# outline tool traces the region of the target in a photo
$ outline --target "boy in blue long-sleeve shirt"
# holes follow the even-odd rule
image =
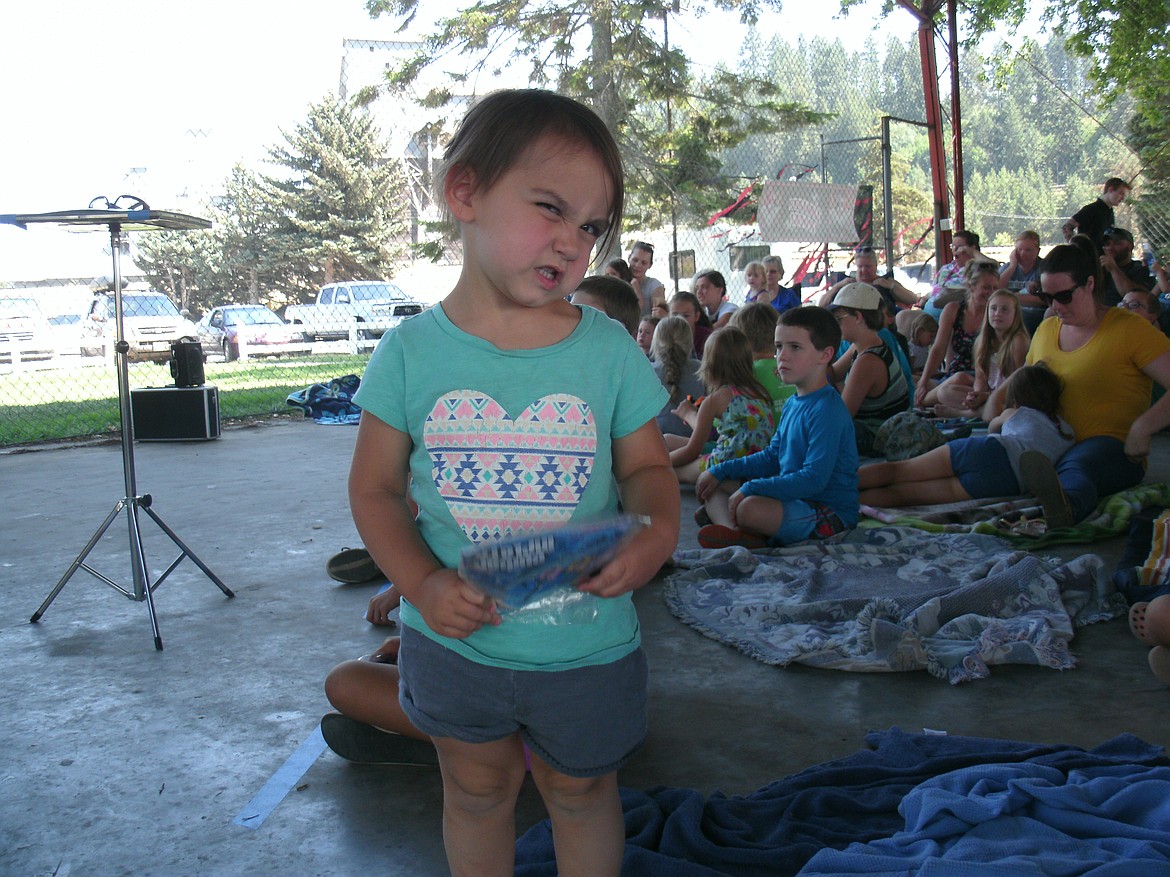
[[[858,524],[858,457],[852,420],[838,392],[828,381],[827,370],[841,341],[841,330],[834,315],[820,307],[792,308],[781,315],[776,331],[776,361],[781,380],[796,387],[797,394],[785,403],[780,423],[767,450],[719,464],[700,474],[695,491],[711,522],[699,530],[698,540],[705,549],[741,545],[750,549],[789,544],[811,538],[822,539]]]

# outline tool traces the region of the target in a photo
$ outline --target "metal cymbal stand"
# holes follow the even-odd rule
[[[112,251],[116,333],[115,356],[117,369],[121,432],[121,445],[125,492],[31,618],[29,622],[37,622],[77,570],[81,568],[135,602],[146,602],[157,651],[163,648],[152,594],[186,556],[228,597],[235,597],[233,593],[215,574],[178,536],[152,508],[152,496],[137,494],[129,387],[128,346],[124,334],[122,288],[120,262],[123,221],[159,228],[206,227],[211,224],[191,217],[184,218],[206,224],[194,226],[150,224],[156,216],[165,219],[183,215],[155,213],[135,199],[141,210],[116,212],[107,220],[95,217],[74,224],[108,224]],[[123,585],[90,566],[87,557],[123,510],[127,520],[133,585]],[[180,550],[179,554],[152,583],[148,569],[141,536],[140,511],[145,513]],[[34,218],[24,217],[25,221],[39,221]]]

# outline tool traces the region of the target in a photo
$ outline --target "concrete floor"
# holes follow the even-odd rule
[[[321,875],[372,873],[420,876],[446,874],[440,836],[441,785],[436,768],[355,767],[325,751],[258,826],[233,823],[283,763],[310,737],[327,706],[321,681],[336,662],[368,652],[384,635],[361,618],[374,586],[338,586],[323,573],[326,559],[342,547],[360,544],[346,507],[345,477],[356,429],[278,420],[227,430],[218,442],[136,444],[138,492],[153,494],[155,511],[236,594],[229,600],[188,560],[154,594],[165,651],[154,650],[146,604],[129,600],[79,570],[36,625],[28,620],[124,492],[120,446],[111,444],[0,454],[0,490],[6,510],[0,536],[0,712],[0,874]],[[766,666],[698,634],[669,615],[657,580],[636,596],[651,664],[651,734],[647,749],[620,777],[621,784],[640,789],[659,784],[745,794],[799,769],[861,749],[866,730],[890,727],[1091,746],[1124,731],[1162,745],[1170,744],[1170,693],[1148,672],[1144,649],[1121,620],[1081,630],[1073,645],[1081,665],[1068,673],[1029,667],[995,667],[990,679],[954,688],[923,673],[872,675]],[[129,579],[126,517],[122,514],[90,555],[89,563],[119,582]],[[149,520],[142,526],[149,565],[156,576],[178,552]],[[522,793],[516,830],[523,832],[544,814],[530,783]],[[1170,437],[1158,436],[1150,480],[1170,479]],[[1115,562],[1123,540],[1063,549],[1067,556],[1093,551]],[[684,544],[693,545],[693,495],[684,495]]]

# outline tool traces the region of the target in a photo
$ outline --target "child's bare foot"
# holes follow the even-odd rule
[[[373,653],[361,659],[376,663],[396,664],[401,642],[401,637],[389,637]]]

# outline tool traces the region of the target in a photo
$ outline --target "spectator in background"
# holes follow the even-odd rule
[[[628,263],[623,259],[619,257],[611,259],[607,262],[603,272],[605,275],[615,277],[633,285],[633,274],[629,267]]]
[[[1102,232],[1102,237],[1100,262],[1103,274],[1103,301],[1106,306],[1115,306],[1120,302],[1125,294],[1134,289],[1151,290],[1156,283],[1143,262],[1132,259],[1134,242],[1132,234],[1127,229],[1116,227],[1109,227]]]
[[[888,314],[897,314],[900,310],[912,308],[917,300],[917,296],[893,277],[892,273],[882,277],[878,277],[878,254],[874,248],[866,246],[856,249],[854,256],[855,275],[847,277],[828,289],[821,298],[820,305],[827,308],[833,303],[838,292],[848,284],[854,282],[861,282],[875,287],[886,303]]]
[[[918,302],[920,307],[941,321],[942,310],[947,304],[962,300],[965,294],[964,273],[969,262],[979,253],[980,239],[978,233],[961,230],[954,233],[951,246],[952,252],[952,261],[940,267],[935,276],[931,293]]]
[[[1106,229],[1114,226],[1114,209],[1122,203],[1129,193],[1131,187],[1126,181],[1118,177],[1112,177],[1105,182],[1102,195],[1093,202],[1081,208],[1070,220],[1078,233],[1086,235],[1097,246],[1098,250],[1103,249],[1103,236]]]
[[[781,381],[777,371],[775,359],[775,331],[780,315],[769,304],[762,302],[752,302],[738,309],[731,317],[729,325],[740,330],[747,337],[753,352],[753,369],[756,376],[772,397],[774,414],[778,423],[784,401],[796,393],[796,388]]]
[[[781,257],[774,255],[769,255],[762,260],[765,268],[767,299],[760,299],[769,301],[779,314],[787,310],[801,305],[799,284],[791,288],[782,286],[780,282],[784,275],[784,267]]]
[[[1042,261],[1039,257],[1040,247],[1040,239],[1038,233],[1030,229],[1020,233],[1016,240],[1008,261],[1000,273],[1000,286],[1016,293],[1023,310],[1024,326],[1030,334],[1034,333],[1039,324],[1043,320],[1046,309],[1040,299],[1034,294],[1039,290]]]
[[[694,353],[697,358],[701,359],[706,342],[713,330],[711,322],[697,297],[692,293],[685,291],[680,291],[673,296],[669,304],[671,316],[680,316],[692,326]]]
[[[654,246],[648,242],[638,241],[632,246],[628,259],[628,266],[633,276],[631,285],[639,296],[642,316],[650,314],[657,303],[665,304],[665,289],[661,281],[648,275],[647,271],[652,267],[654,259]]]
[[[583,278],[569,300],[575,305],[591,306],[601,311],[611,318],[622,324],[632,338],[636,337],[640,318],[637,298],[631,285],[617,278],[604,275],[594,275]]]
[[[745,281],[748,288],[745,294],[745,304],[760,301],[770,303],[770,297],[766,290],[767,285],[766,270],[762,262],[758,261],[751,261],[744,268]]]
[[[643,350],[649,358],[653,359],[652,348],[652,338],[657,325],[662,319],[655,315],[647,316],[641,318],[635,338],[638,344]]]
[[[692,291],[703,307],[714,329],[719,329],[726,325],[737,306],[728,300],[725,279],[721,272],[712,269],[708,269],[696,274],[692,282]]]
[[[671,396],[656,417],[656,422],[664,435],[670,434],[686,437],[691,435],[691,428],[673,412],[689,395],[698,401],[705,392],[703,383],[699,375],[700,361],[693,356],[693,337],[690,324],[684,319],[676,316],[663,319],[655,326],[652,342],[652,365],[661,382]]]

